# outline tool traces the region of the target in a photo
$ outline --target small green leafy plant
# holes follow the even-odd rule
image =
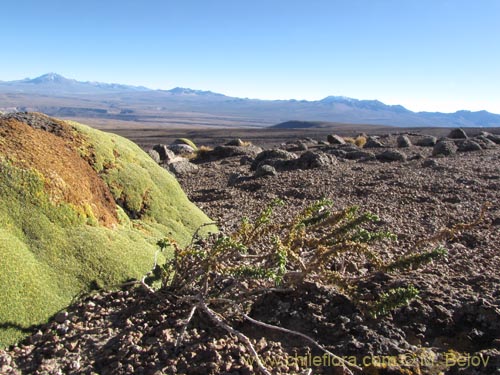
[[[408,305],[413,299],[417,298],[419,294],[419,290],[413,285],[409,285],[408,287],[401,287],[390,289],[388,291],[381,294],[378,299],[371,307],[370,314],[375,318],[389,314],[393,310],[394,310],[400,307]]]

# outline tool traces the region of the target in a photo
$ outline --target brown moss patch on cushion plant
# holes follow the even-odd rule
[[[109,226],[117,223],[116,204],[109,189],[88,162],[79,155],[78,148],[83,139],[68,125],[61,122],[62,131],[58,135],[39,129],[35,129],[27,124],[14,119],[9,119],[0,123],[1,135],[9,141],[0,143],[0,154],[5,155],[13,165],[26,169],[34,169],[40,173],[44,181],[47,193],[51,201],[55,203],[64,202],[74,205],[80,211],[96,218],[99,223]]]

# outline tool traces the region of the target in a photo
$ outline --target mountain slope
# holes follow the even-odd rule
[[[73,119],[97,119],[92,123],[101,124],[111,120],[117,120],[143,124],[180,125],[259,126],[268,126],[291,120],[339,122],[344,123],[389,125],[405,127],[416,126],[451,127],[491,127],[500,126],[500,115],[482,111],[475,112],[465,111],[446,113],[413,112],[400,105],[387,105],[377,100],[361,100],[338,96],[329,96],[319,101],[277,100],[263,100],[236,98],[212,92],[178,87],[168,90],[153,90],[143,87],[93,82],[81,82],[63,77],[55,73],[50,73],[36,78],[6,82],[0,82],[0,111],[39,111],[50,115]]]
[[[169,237],[181,243],[187,243],[198,227],[210,220],[187,199],[176,180],[133,143],[118,136],[104,133],[80,124],[58,121],[39,114],[0,115],[0,286],[0,347],[13,343],[24,335],[23,329],[43,322],[68,304],[79,293],[93,288],[118,284],[130,278],[139,278],[151,269],[157,249],[156,243],[160,238]]]

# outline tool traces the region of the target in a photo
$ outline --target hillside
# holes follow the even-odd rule
[[[75,301],[60,317],[41,327],[22,343],[0,353],[0,372],[10,375],[33,374],[80,374],[125,375],[190,374],[231,375],[269,374],[458,375],[492,375],[500,368],[500,275],[500,244],[498,240],[500,221],[500,134],[475,134],[456,130],[439,140],[428,134],[373,134],[364,144],[348,137],[312,138],[295,137],[294,141],[256,151],[256,145],[225,139],[211,151],[206,149],[200,159],[191,159],[198,167],[177,178],[187,195],[222,226],[220,233],[178,251],[175,263],[176,276],[153,293],[141,287],[104,291]],[[336,356],[348,360],[352,367],[347,371]]]
[[[213,126],[264,127],[291,120],[383,125],[406,127],[422,126],[441,127],[500,127],[500,115],[483,111],[473,112],[464,110],[451,113],[412,112],[400,105],[388,105],[376,100],[361,100],[339,96],[330,96],[316,101],[294,100],[263,100],[232,97],[213,92],[179,87],[169,90],[154,90],[143,87],[95,82],[82,82],[64,77],[53,72],[36,78],[5,82],[0,82],[0,111],[37,111],[62,118],[90,121],[94,125],[103,128],[116,125],[118,120],[123,125]]]
[[[198,227],[210,220],[187,199],[176,180],[133,143],[116,135],[104,133],[81,124],[64,122],[33,112],[0,116],[0,285],[0,346],[11,344],[24,335],[24,330],[35,324],[42,323],[69,303],[79,292],[120,283],[131,278],[139,278],[151,269],[157,249],[156,242],[161,238],[170,237],[181,243],[186,243]],[[160,260],[169,255],[161,254]]]

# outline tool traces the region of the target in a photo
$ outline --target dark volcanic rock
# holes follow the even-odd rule
[[[376,156],[373,152],[360,150],[355,150],[357,151],[351,151],[346,153],[345,158],[351,160],[375,160]]]
[[[458,151],[462,152],[479,151],[483,148],[476,142],[470,139],[468,139],[461,142],[458,145]]]
[[[13,119],[19,121],[28,125],[33,128],[42,130],[58,135],[62,134],[64,132],[64,128],[61,122],[51,118],[41,113],[33,112],[15,112],[17,113],[12,113],[1,115],[2,119],[7,119],[5,120]]]
[[[337,159],[333,156],[322,152],[307,151],[299,157],[295,154],[282,150],[266,150],[257,156],[252,165],[252,170],[257,170],[259,166],[267,164],[273,167],[278,171],[302,169],[303,170],[326,167],[335,163]]]
[[[278,164],[284,161],[296,159],[299,157],[295,154],[284,150],[278,149],[272,149],[270,150],[266,150],[259,153],[255,158],[250,169],[255,170],[262,164],[266,164],[273,165]]]
[[[185,144],[180,143],[178,144],[172,144],[168,146],[168,149],[172,151],[175,155],[188,155],[194,153],[195,150],[190,146]]]
[[[433,136],[426,136],[426,137],[419,139],[416,143],[416,145],[423,147],[434,147],[437,142],[437,138]]]
[[[364,148],[380,148],[384,147],[383,143],[379,140],[373,137],[369,137],[367,140],[367,141],[364,146]]]
[[[433,149],[432,155],[435,156],[444,155],[442,156],[447,156],[455,154],[457,150],[457,147],[454,142],[447,140],[441,140],[436,143],[436,144]]]
[[[397,139],[397,146],[400,148],[407,148],[412,146],[412,144],[408,136],[404,135],[400,135]]]
[[[153,151],[155,151],[158,153],[160,161],[165,164],[168,164],[173,161],[177,159],[177,157],[174,153],[174,152],[169,149],[166,145],[162,144],[158,144],[158,145],[153,146]]]
[[[169,164],[168,169],[177,176],[179,176],[187,174],[192,173],[198,170],[199,168],[198,166],[190,162],[186,159],[182,158],[179,160]]]
[[[344,158],[346,158],[347,152],[343,150],[339,149],[334,149],[332,150],[328,150],[328,153],[335,156],[335,157],[343,159]]]
[[[237,156],[243,156],[254,157],[259,154],[263,149],[259,147],[254,145],[241,146],[225,145],[223,146],[219,146],[215,147],[212,151],[208,152],[207,153],[206,157],[213,160],[230,157]]]
[[[449,133],[448,138],[455,139],[465,139],[467,138],[467,134],[466,133],[463,129],[459,128],[458,129],[454,129]]]
[[[496,134],[494,134],[487,132],[482,132],[481,135],[487,138],[496,144],[500,144],[500,135]]]
[[[151,149],[147,151],[148,155],[157,163],[159,164],[161,161],[160,155],[156,150],[152,149]]]
[[[399,161],[405,161],[407,158],[406,154],[400,151],[396,150],[387,150],[382,153],[375,156],[380,161],[388,162]]]
[[[344,139],[338,135],[332,134],[327,136],[327,141],[331,144],[344,144],[346,143]]]
[[[241,147],[245,146],[245,143],[240,139],[234,139],[224,144],[227,146],[237,146]]]
[[[307,151],[298,158],[299,159],[289,160],[287,163],[290,169],[307,169],[320,168],[328,166],[335,163],[336,161],[333,156],[321,152],[317,152]]]
[[[486,149],[495,148],[497,144],[488,137],[487,137],[483,135],[480,135],[474,138],[473,137],[473,141],[478,143],[481,147],[481,148]]]
[[[277,175],[277,173],[276,169],[272,166],[265,164],[261,165],[260,165],[255,172],[254,175],[256,178],[268,176],[273,176]]]

